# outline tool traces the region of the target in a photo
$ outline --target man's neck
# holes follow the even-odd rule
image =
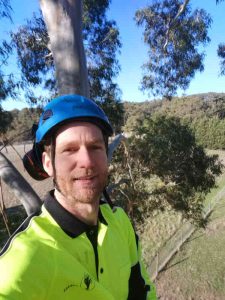
[[[73,202],[69,201],[56,189],[55,188],[54,195],[55,197],[58,202],[68,211],[80,220],[85,223],[89,225],[97,225],[98,219],[99,206],[99,202],[95,203],[91,203]]]

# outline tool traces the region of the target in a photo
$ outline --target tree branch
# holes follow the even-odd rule
[[[184,0],[184,2],[180,7],[178,11],[176,16],[175,17],[172,21],[169,21],[169,25],[167,30],[166,33],[166,39],[165,43],[163,47],[163,48],[166,53],[166,49],[169,41],[169,34],[171,29],[174,25],[176,21],[183,12],[185,11],[186,7],[190,1],[191,0]]]

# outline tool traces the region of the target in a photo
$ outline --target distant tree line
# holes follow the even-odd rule
[[[2,115],[4,116],[8,116],[8,118],[6,122],[5,119],[0,119],[0,137],[2,141],[11,142],[9,143],[22,142],[31,141],[32,139],[32,128],[33,124],[38,122],[41,111],[41,108],[25,108],[21,110],[15,109],[4,114]],[[10,121],[10,125],[7,125],[7,128],[3,127],[5,123]]]
[[[139,121],[149,116],[153,116],[155,114],[159,114],[179,118],[182,124],[187,125],[192,131],[195,136],[197,143],[205,148],[212,149],[225,149],[225,94],[208,93],[206,94],[202,94],[177,98],[174,98],[173,101],[154,101],[139,103],[131,103],[127,102],[124,104],[125,110],[125,123],[124,130],[129,132],[130,131],[136,130]]]
[[[121,128],[125,132],[132,132],[137,130],[141,120],[148,118],[157,114],[179,118],[182,124],[187,125],[192,131],[196,139],[197,144],[201,144],[204,148],[213,149],[225,149],[225,94],[209,93],[207,94],[202,94],[177,98],[174,98],[172,102],[164,101],[147,101],[142,103],[128,102],[124,102],[124,118],[121,122],[125,125]],[[37,122],[41,111],[41,107],[37,108],[25,108],[21,110],[16,109],[8,112],[3,115],[0,114],[0,133],[5,135],[10,139],[12,138],[18,141],[23,141],[31,138],[30,134],[33,123]],[[7,123],[11,123],[9,127],[6,126]]]

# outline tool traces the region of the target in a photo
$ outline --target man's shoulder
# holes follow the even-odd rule
[[[0,258],[7,253],[13,253],[19,250],[23,251],[19,251],[19,255],[26,252],[26,255],[31,254],[35,251],[41,246],[42,236],[48,235],[47,230],[49,220],[43,212],[44,211],[40,211],[27,217],[23,222],[17,229],[10,237],[0,252]]]
[[[1,298],[1,292],[6,295],[18,292],[18,299],[23,299],[20,297],[23,292],[25,296],[34,291],[31,290],[34,286],[38,288],[39,284],[34,278],[41,278],[42,284],[46,289],[48,287],[55,269],[55,258],[53,250],[55,246],[54,242],[51,238],[50,234],[47,236],[46,224],[48,223],[48,219],[41,214],[39,215],[35,214],[30,216],[26,219],[12,236],[3,249],[2,249],[0,257],[0,270],[5,277],[3,282],[0,281],[0,300]],[[6,299],[11,299],[10,297]],[[40,296],[41,300],[42,296]]]

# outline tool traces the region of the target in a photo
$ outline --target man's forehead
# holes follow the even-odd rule
[[[57,132],[56,133],[56,138],[59,136],[68,135],[68,139],[70,134],[78,135],[84,133],[91,137],[89,138],[98,139],[102,139],[103,137],[103,133],[101,129],[96,125],[92,123],[83,121],[72,121],[72,122],[65,124],[58,128]]]

